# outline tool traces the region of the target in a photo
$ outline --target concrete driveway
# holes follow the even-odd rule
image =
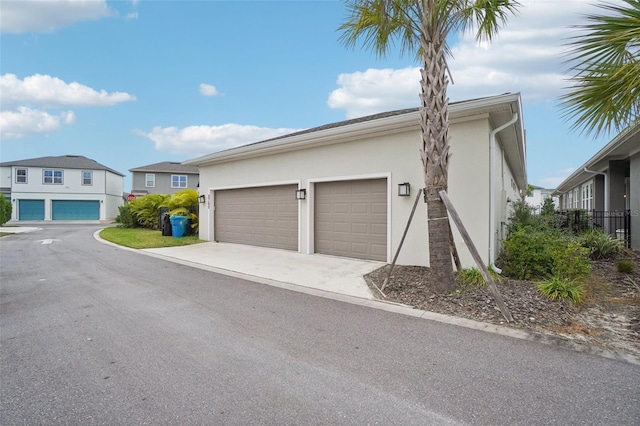
[[[362,276],[385,265],[381,262],[345,258],[315,254],[309,255],[283,250],[224,243],[209,242],[187,246],[141,250],[147,253],[175,259],[188,263],[208,266],[223,273],[234,273],[255,280],[268,280],[369,299],[374,297]]]

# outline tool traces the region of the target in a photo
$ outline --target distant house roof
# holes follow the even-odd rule
[[[95,170],[105,170],[120,176],[125,176],[123,174],[86,157],[77,155],[66,155],[62,156],[55,156],[41,157],[29,159],[4,162],[0,164],[0,166],[7,167],[15,166],[32,167],[42,167],[62,169],[72,169]]]
[[[199,174],[199,168],[196,166],[185,165],[179,162],[171,162],[167,161],[139,167],[129,169],[130,172],[144,172],[177,173],[175,172],[194,174]]]

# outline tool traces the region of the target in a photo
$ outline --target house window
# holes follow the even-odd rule
[[[187,176],[185,175],[172,175],[171,178],[171,187],[174,188],[186,188],[187,186]]]
[[[83,171],[82,174],[82,185],[88,185],[88,186],[92,185],[93,181],[93,172],[91,171]]]
[[[146,175],[146,181],[145,186],[148,187],[155,187],[155,174],[149,173],[147,174]]]
[[[16,183],[27,183],[27,169],[16,169]]]
[[[61,170],[43,170],[43,183],[46,184],[63,184],[63,171]]]
[[[572,203],[571,208],[576,209],[578,209],[580,205],[579,203],[580,199],[579,198],[580,195],[579,188],[577,187],[573,189],[572,199]]]
[[[592,210],[593,206],[593,180],[581,186],[582,188],[582,209],[588,210]]]

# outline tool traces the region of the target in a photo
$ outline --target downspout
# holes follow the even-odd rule
[[[489,253],[488,264],[491,265],[495,260],[495,235],[497,231],[495,224],[496,211],[495,204],[495,183],[496,179],[495,175],[496,171],[495,157],[496,141],[496,134],[501,131],[514,124],[518,119],[518,113],[513,113],[512,119],[506,123],[490,132],[490,146],[489,146],[490,162],[489,199],[490,197],[489,212]]]

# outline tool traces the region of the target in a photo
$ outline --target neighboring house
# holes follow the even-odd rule
[[[552,198],[555,208],[559,208],[559,197],[551,195],[556,191],[553,189],[547,189],[540,187],[536,186],[532,186],[533,188],[531,195],[526,196],[525,201],[536,213],[540,213],[543,205],[546,199],[550,197]]]
[[[119,213],[118,207],[123,204],[124,175],[93,160],[83,156],[67,155],[44,157],[0,163],[0,185],[2,193],[10,199],[13,207],[12,220],[98,220],[105,221],[114,219]]]
[[[374,115],[327,125],[189,160],[184,163],[200,167],[200,193],[207,197],[200,207],[199,237],[206,240],[278,248],[309,254],[315,253],[391,262],[399,245],[419,189],[425,186],[420,151],[422,146],[419,109],[413,108]],[[521,99],[519,93],[452,103],[449,109],[451,124],[449,194],[485,262],[492,263],[498,254],[509,212],[508,203],[520,199],[527,187],[524,131],[522,125]],[[428,265],[429,254],[425,204],[422,196],[398,259],[400,265]],[[471,266],[473,262],[457,231],[453,229],[464,266]],[[410,196],[400,196],[399,191],[410,187]]]
[[[640,122],[623,131],[558,186],[554,194],[560,196],[560,205],[563,210],[582,209],[595,216],[595,220],[606,231],[612,234],[619,233],[622,226],[629,224],[629,232],[630,246],[636,250],[640,250]]]
[[[135,168],[129,170],[132,174],[132,188],[131,193],[137,196],[141,196],[149,194],[171,194],[188,188],[197,189],[199,182],[199,172],[198,167],[185,165],[178,162],[163,162]]]

